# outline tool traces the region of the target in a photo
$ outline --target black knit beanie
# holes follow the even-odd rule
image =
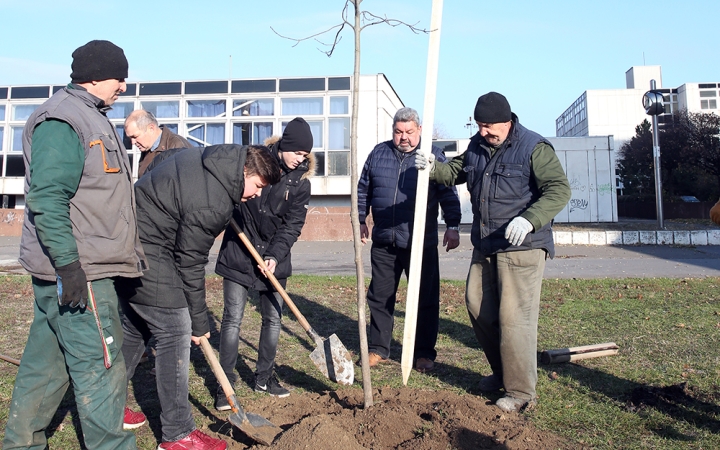
[[[101,40],[93,40],[78,48],[72,53],[73,61],[71,67],[72,68],[71,79],[73,83],[80,83],[94,81],[100,81],[110,79],[120,79],[125,80],[128,76],[128,62],[122,49],[109,41]]]
[[[474,117],[477,122],[484,123],[501,123],[511,121],[512,117],[511,109],[506,97],[496,92],[490,92],[478,98],[478,100],[474,112]]]
[[[306,121],[300,117],[296,117],[288,123],[284,131],[281,139],[279,143],[279,150],[288,152],[299,151],[305,151],[310,152],[313,146],[313,138],[310,127]]]

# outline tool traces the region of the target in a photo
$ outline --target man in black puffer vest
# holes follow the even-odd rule
[[[271,137],[264,142],[277,159],[282,169],[280,181],[263,189],[263,196],[237,206],[232,214],[235,220],[263,258],[268,268],[284,288],[287,278],[292,274],[291,257],[291,248],[298,238],[304,225],[311,193],[310,178],[314,173],[314,160],[310,152],[313,146],[313,138],[310,127],[304,119],[298,117],[288,123],[281,138]],[[279,397],[287,397],[290,392],[279,383],[273,371],[281,325],[283,300],[260,270],[248,249],[243,245],[232,227],[227,227],[216,264],[216,273],[223,277],[224,309],[222,320],[219,352],[220,363],[229,380],[234,384],[238,378],[234,370],[238,356],[239,333],[250,288],[260,292],[262,322],[255,376],[254,390]],[[215,407],[219,410],[229,410],[230,406],[220,386],[216,396]]]
[[[371,211],[373,219],[371,259],[372,277],[367,296],[371,317],[369,344],[369,366],[373,367],[389,359],[397,289],[402,273],[409,271],[418,173],[415,167],[416,152],[420,149],[421,125],[417,112],[411,108],[402,108],[395,113],[393,124],[393,139],[377,145],[368,156],[358,183],[358,206],[363,244],[369,235],[366,219]],[[439,308],[438,203],[442,207],[447,227],[443,242],[448,251],[459,246],[459,225],[461,218],[459,198],[455,189],[431,182],[428,189],[426,227],[416,231],[425,234],[418,309],[417,332],[414,351],[415,369],[421,372],[432,371],[437,354],[435,349],[439,323]],[[446,159],[440,149],[428,144],[432,152],[440,161]]]
[[[554,247],[551,227],[552,219],[566,206],[571,194],[569,183],[554,149],[546,139],[522,126],[503,95],[492,92],[479,97],[474,114],[480,131],[471,138],[467,151],[445,164],[430,163],[430,179],[450,186],[466,182],[471,197],[473,216],[471,239],[474,249],[466,289],[466,304],[474,331],[494,373],[481,379],[479,388],[484,391],[505,390],[505,395],[495,403],[505,412],[518,411],[536,402],[537,362],[537,330],[541,286],[546,257],[554,257]],[[427,159],[418,157],[419,169]]]

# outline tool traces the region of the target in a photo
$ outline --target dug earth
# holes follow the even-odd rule
[[[559,436],[536,429],[522,414],[507,414],[500,411],[487,399],[469,394],[461,395],[448,391],[426,391],[409,388],[383,388],[375,390],[373,397],[374,406],[363,410],[363,391],[356,389],[345,389],[321,394],[305,393],[283,399],[263,398],[245,403],[245,409],[266,417],[284,430],[269,448],[281,450],[313,449],[317,450],[405,449],[409,450],[482,449],[542,450],[549,449],[570,449],[572,445]],[[267,448],[254,443],[226,427],[214,430],[227,441],[230,449]]]

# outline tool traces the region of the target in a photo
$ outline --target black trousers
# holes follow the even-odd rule
[[[371,314],[371,321],[369,341],[369,351],[377,354],[385,358],[389,358],[393,327],[397,288],[403,271],[408,276],[410,262],[411,250],[390,246],[373,244],[371,250],[372,277],[368,292],[367,299]],[[423,257],[418,308],[417,328],[414,352],[414,359],[425,358],[434,360],[437,355],[435,348],[437,339],[439,318],[439,271],[437,247],[426,247],[423,252]]]

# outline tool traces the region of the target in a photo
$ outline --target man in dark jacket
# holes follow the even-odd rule
[[[417,112],[410,108],[402,108],[395,114],[393,126],[393,140],[378,144],[367,157],[358,185],[358,204],[362,238],[364,244],[369,234],[366,218],[372,210],[373,221],[371,258],[372,276],[367,298],[371,314],[371,325],[369,341],[369,363],[371,367],[388,360],[390,352],[397,288],[403,271],[407,274],[409,269],[414,218],[417,181],[417,171],[414,163],[416,150],[420,148],[421,126]],[[460,245],[458,228],[461,218],[460,203],[455,188],[430,183],[427,205],[426,229],[417,231],[425,233],[418,312],[417,333],[414,352],[416,370],[423,372],[432,370],[437,354],[435,348],[438,333],[439,313],[439,268],[437,247],[438,243],[438,202],[442,208],[447,227],[443,242],[448,251]],[[446,159],[439,148],[431,147],[434,155],[440,160]]]
[[[47,448],[46,430],[72,381],[85,446],[90,449],[136,449],[135,435],[123,431],[125,367],[120,348],[122,337],[115,280],[141,276],[146,263],[137,233],[135,206],[129,160],[115,128],[105,114],[126,88],[128,62],[122,49],[108,41],[94,40],[73,51],[71,83],[57,92],[28,118],[22,136],[25,178],[26,214],[23,226],[19,261],[32,276],[34,299],[34,317],[16,378],[2,448]],[[90,301],[89,286],[94,294]]]
[[[141,156],[139,161],[137,178],[139,178],[143,175],[154,158],[158,153],[170,149],[193,147],[185,138],[174,133],[166,126],[160,126],[157,120],[152,113],[141,109],[142,110],[136,110],[129,114],[124,123],[125,130],[125,134],[130,140],[141,152]]]
[[[474,113],[480,131],[471,138],[467,151],[445,164],[431,164],[430,179],[450,186],[466,182],[472,200],[473,218],[471,238],[474,249],[466,287],[466,305],[474,331],[492,369],[492,374],[480,379],[479,388],[484,391],[505,390],[505,395],[495,403],[505,412],[518,411],[536,402],[537,362],[537,332],[541,286],[546,257],[554,257],[554,246],[551,226],[553,218],[564,208],[571,195],[569,183],[554,149],[546,139],[522,126],[504,96],[494,91],[479,97]],[[419,168],[428,159],[418,155]]]
[[[284,287],[287,279],[292,273],[291,260],[291,248],[298,238],[304,225],[311,193],[310,178],[314,172],[314,161],[310,153],[313,146],[313,137],[309,126],[305,120],[298,117],[288,123],[281,138],[271,137],[265,142],[276,157],[282,169],[282,176],[279,182],[265,188],[262,196],[237,206],[234,212],[234,218],[265,261],[267,267]],[[241,242],[232,227],[227,227],[216,264],[216,273],[223,277],[224,309],[221,328],[220,353],[220,364],[233,385],[238,379],[234,371],[238,356],[239,334],[249,289],[257,289],[260,294],[262,321],[255,376],[254,390],[279,397],[287,397],[290,393],[279,382],[273,372],[281,324],[283,300],[260,270],[251,254]],[[215,407],[219,410],[230,410],[227,399],[220,386],[216,396]]]
[[[159,448],[225,449],[225,443],[204,434],[195,428],[188,397],[190,341],[198,345],[200,336],[210,337],[205,296],[205,268],[208,262],[208,254],[216,238],[228,224],[235,205],[260,195],[263,186],[278,182],[280,170],[275,157],[264,146],[243,146],[229,144],[160,153],[152,168],[135,185],[137,200],[139,233],[150,267],[137,282],[124,284],[122,293],[124,342],[122,349],[127,365],[127,380],[131,379],[151,334],[157,341],[155,364],[158,396],[161,404],[162,442]]]

